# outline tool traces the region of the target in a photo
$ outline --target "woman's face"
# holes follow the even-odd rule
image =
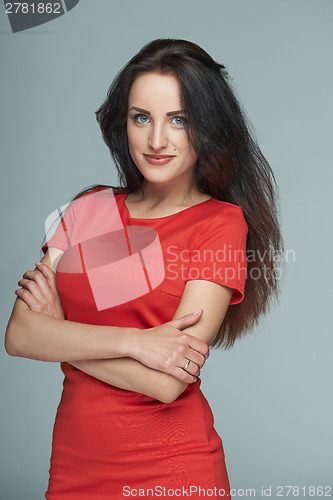
[[[184,127],[186,116],[180,105],[181,91],[180,86],[175,76],[163,74],[156,72],[142,74],[136,78],[130,90],[128,106],[127,129],[129,148],[131,156],[138,169],[148,182],[172,185],[181,182],[188,187],[192,179],[197,155],[189,142]]]

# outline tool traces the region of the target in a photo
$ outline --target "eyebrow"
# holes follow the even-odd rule
[[[148,115],[152,115],[151,114],[149,111],[142,108],[136,107],[137,106],[133,106],[128,110],[135,110],[143,113]],[[183,110],[176,110],[178,111],[173,111],[166,113],[166,116],[173,116],[178,114],[185,113],[185,111]]]

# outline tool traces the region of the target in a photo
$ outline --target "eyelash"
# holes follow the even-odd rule
[[[139,117],[143,116],[147,118],[148,118],[147,115],[143,114],[144,113],[141,113],[134,115],[132,118],[136,123],[143,124],[143,122],[139,122],[138,119]],[[180,127],[186,122],[186,119],[182,116],[175,116],[174,115],[173,120],[177,118],[181,118],[183,121],[183,123],[179,124],[175,124]],[[147,123],[146,121],[145,123]]]

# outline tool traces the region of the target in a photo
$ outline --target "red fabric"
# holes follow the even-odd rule
[[[209,405],[200,389],[201,380],[189,385],[175,402],[165,404],[141,394],[116,388],[82,372],[66,362],[61,362],[61,368],[65,376],[62,395],[54,426],[49,486],[45,496],[48,500],[91,500],[122,499],[133,488],[148,496],[147,488],[153,489],[155,496],[166,498],[177,496],[195,499],[203,498],[198,488],[215,490],[214,499],[223,497],[222,490],[231,495],[221,439],[214,428],[213,416]],[[72,262],[82,262],[82,253],[76,252],[79,245],[77,239],[84,229],[88,236],[87,221],[81,224],[84,213],[91,214],[91,226],[100,235],[105,231],[106,217],[100,205],[97,212],[84,209],[94,199],[85,195],[67,209],[63,222],[50,240],[42,247],[45,254],[48,245],[66,250],[57,267],[56,280],[66,319],[82,323],[149,328],[171,320],[178,307],[187,279],[206,279],[234,288],[231,304],[235,304],[243,300],[246,270],[246,247],[247,225],[240,207],[212,199],[173,215],[156,219],[131,219],[125,204],[126,194],[119,194],[115,198],[123,227],[129,235],[136,225],[156,229],[163,254],[165,277],[159,285],[150,288],[148,293],[113,307],[98,310],[86,270],[79,265],[70,273],[61,263],[68,252],[73,254]],[[100,237],[92,241],[94,245],[99,245]],[[117,215],[112,224],[120,225]]]

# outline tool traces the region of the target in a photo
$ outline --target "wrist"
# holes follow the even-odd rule
[[[138,360],[140,343],[139,341],[140,329],[134,328],[126,327],[122,333],[121,338],[122,338],[121,347],[121,357],[129,357]]]

